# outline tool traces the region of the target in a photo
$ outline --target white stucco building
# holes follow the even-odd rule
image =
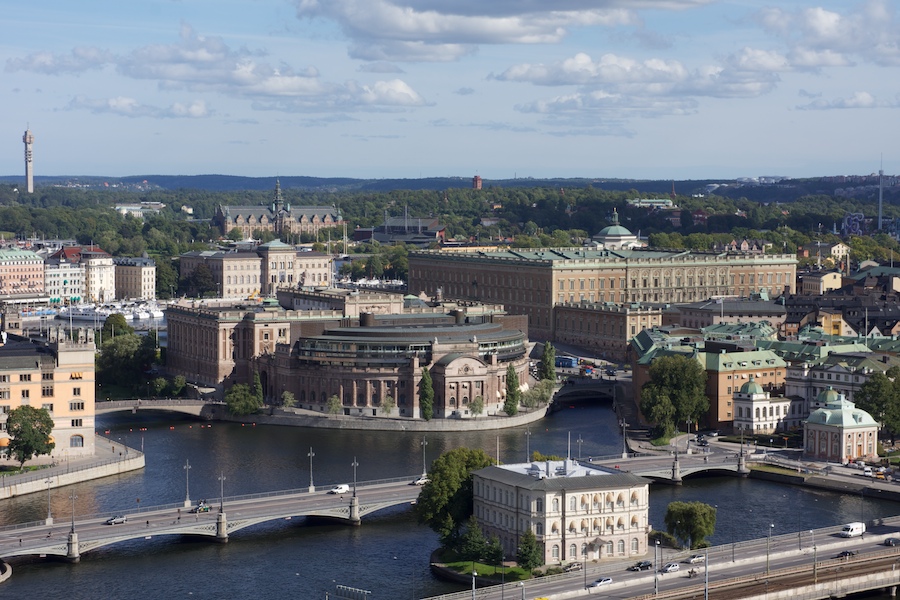
[[[643,556],[648,552],[649,516],[649,480],[631,474],[571,460],[563,460],[490,466],[475,472],[473,476],[474,514],[487,537],[497,536],[507,556],[515,556],[522,534],[530,528],[543,548],[544,564]]]
[[[807,458],[845,462],[858,459],[867,459],[877,456],[877,445],[879,425],[871,415],[864,410],[856,408],[855,404],[833,389],[829,388],[819,394],[817,402],[821,407],[812,412],[806,422],[804,430],[804,453]]]
[[[770,392],[764,390],[751,374],[749,381],[743,384],[739,390],[734,393],[734,429],[737,433],[742,431],[748,435],[767,434],[792,430],[801,427],[806,417],[806,402],[801,399],[792,399],[781,396],[771,397]]]

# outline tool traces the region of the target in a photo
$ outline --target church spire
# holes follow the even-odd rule
[[[280,180],[276,179],[275,191],[274,206],[274,210],[276,213],[280,212],[283,206],[283,199],[280,184]]]

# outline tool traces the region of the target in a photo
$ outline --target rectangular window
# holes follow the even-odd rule
[[[19,381],[22,382],[30,382],[31,380],[31,374],[20,374],[19,377]]]
[[[43,386],[42,387],[42,397],[53,397],[54,395],[54,387],[51,385],[45,385]]]
[[[42,373],[42,380],[45,381],[52,381],[54,378],[54,374],[51,372],[46,372]]]
[[[30,397],[30,391],[28,390],[22,390],[21,393],[21,397],[24,399],[26,399]]]
[[[77,387],[73,388],[73,395],[76,396],[80,396],[81,394],[81,389],[80,387]]]
[[[0,414],[8,414],[11,409],[11,405],[0,405]]]
[[[51,413],[53,412],[53,404],[51,403],[46,403],[42,404],[42,409],[44,409]]]
[[[71,427],[82,427],[83,421],[83,420],[79,418],[80,419],[72,419],[71,422]]]
[[[9,382],[9,376],[4,374],[5,375],[0,375],[0,382],[4,383]]]
[[[69,404],[69,408],[71,411],[75,411],[84,410],[85,408],[85,403],[83,402],[70,402]]]

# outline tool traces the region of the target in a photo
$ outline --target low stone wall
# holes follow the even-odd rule
[[[52,482],[48,486],[52,489],[145,468],[145,456],[139,452],[131,457],[99,464],[91,467],[75,469],[69,472],[51,471],[40,477],[18,482],[15,476],[6,478],[4,484],[0,489],[0,500],[26,494],[42,492],[46,493],[48,489],[47,479]]]
[[[521,412],[512,417],[484,417],[465,419],[434,419],[427,421],[421,419],[409,420],[402,419],[353,417],[340,415],[292,414],[278,408],[274,414],[260,414],[243,417],[236,417],[225,414],[218,417],[222,420],[235,422],[331,429],[430,432],[448,432],[494,430],[521,426],[539,421],[547,415],[548,407],[544,407],[528,412]]]
[[[12,574],[12,566],[5,562],[0,559],[0,583],[4,582],[10,578]]]

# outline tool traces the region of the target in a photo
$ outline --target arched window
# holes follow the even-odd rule
[[[625,541],[623,540],[619,540],[618,543],[618,552],[621,556],[625,554]]]
[[[537,500],[536,498],[536,512],[543,512],[543,500],[542,498],[538,498]]]
[[[577,557],[577,547],[574,543],[569,545],[569,553],[567,557],[568,559],[572,559]]]
[[[72,435],[70,439],[69,447],[76,448],[80,448],[84,446],[84,439],[82,435]]]
[[[576,510],[577,502],[576,503],[576,498],[574,496],[570,498],[569,505],[569,510],[574,511]]]
[[[551,553],[551,557],[555,560],[559,560],[560,553],[560,549],[559,545],[554,544],[552,547]]]
[[[535,533],[538,537],[543,535],[543,524],[541,523],[537,523],[535,527]]]
[[[639,540],[636,538],[632,538],[631,545],[631,553],[636,555],[639,551]]]
[[[588,553],[588,547],[586,543],[582,543],[581,549],[581,553],[582,557],[586,557]]]
[[[552,505],[552,511],[557,513],[560,509],[560,503],[558,498],[553,498]]]
[[[606,544],[606,555],[609,556],[613,556],[614,550],[614,543],[612,540],[608,540]]]

